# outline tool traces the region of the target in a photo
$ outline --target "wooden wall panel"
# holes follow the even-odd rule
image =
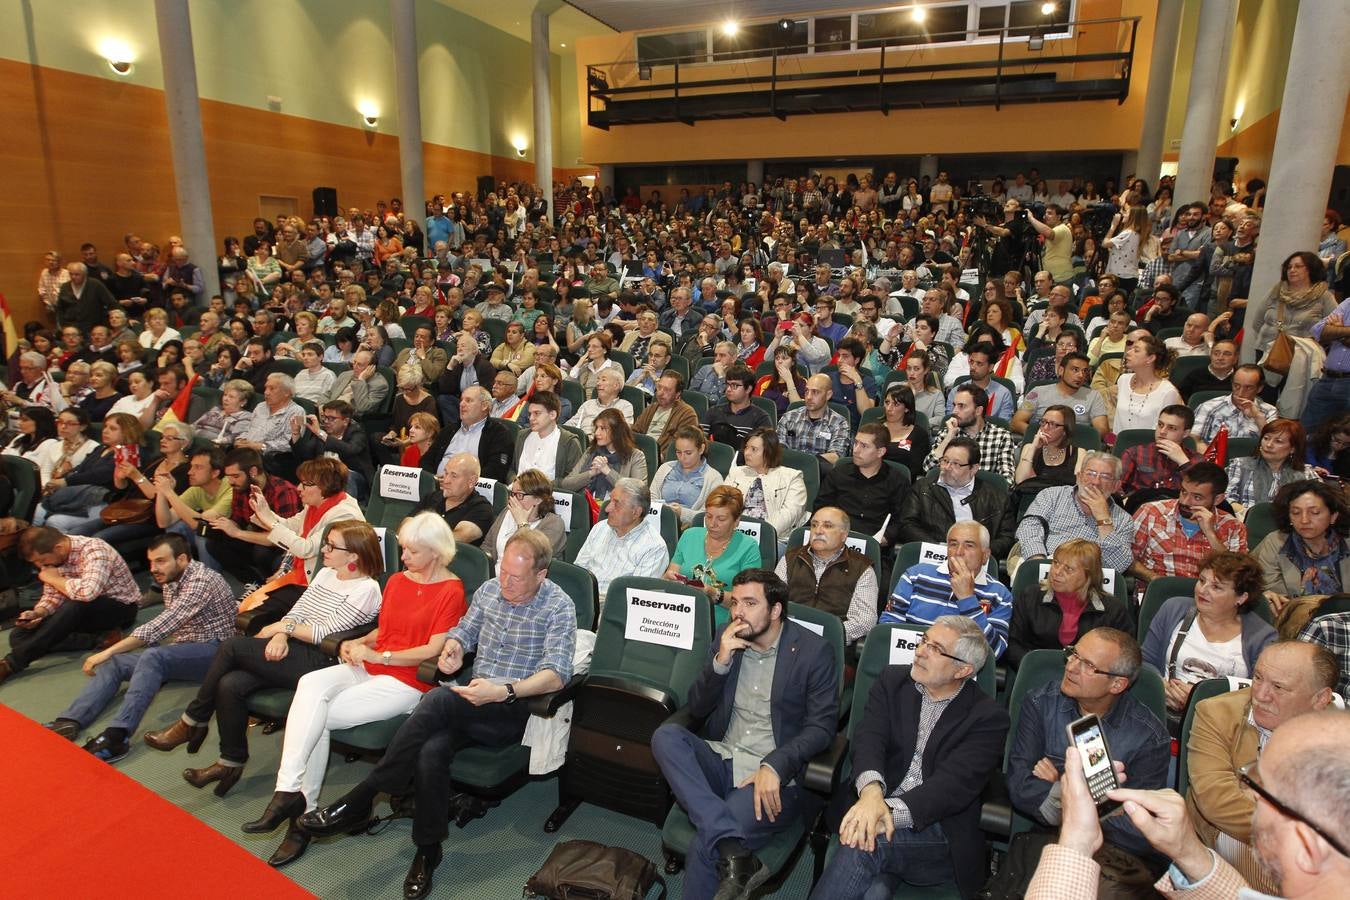
[[[160,244],[180,229],[163,92],[159,90],[0,59],[0,120],[5,123],[0,149],[0,286],[18,323],[37,317],[36,281],[45,251],[58,248],[68,260],[78,258],[78,245],[90,240],[99,246],[101,259],[109,264],[130,230]],[[312,211],[311,191],[317,186],[336,187],[339,205],[367,207],[401,192],[397,137],[204,99],[201,110],[215,230],[218,238],[250,232],[260,195],[296,197],[302,216]],[[473,189],[480,174],[510,180],[533,180],[534,163],[424,143],[425,186],[428,194]],[[218,248],[192,248],[195,259],[212,264]],[[594,169],[557,168],[554,181]]]

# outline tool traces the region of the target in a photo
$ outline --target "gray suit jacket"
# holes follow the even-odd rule
[[[328,402],[341,397],[350,386],[352,397],[352,404],[357,418],[376,412],[382,407],[390,392],[390,386],[385,376],[377,371],[367,380],[355,378],[351,371],[346,371],[338,375],[327,397]]]

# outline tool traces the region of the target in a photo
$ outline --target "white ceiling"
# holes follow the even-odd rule
[[[478,19],[489,25],[527,42],[531,41],[531,16],[539,0],[439,0],[445,5]],[[559,8],[550,17],[550,45],[554,52],[567,53],[572,51],[578,38],[612,33],[612,30],[585,13],[564,3],[559,3]],[[665,5],[655,1],[652,5]]]
[[[639,31],[719,23],[731,19],[740,21],[795,17],[810,13],[853,11],[866,6],[865,0],[832,3],[821,0],[565,0],[568,4],[619,31]],[[905,6],[909,0],[894,0],[881,6]]]

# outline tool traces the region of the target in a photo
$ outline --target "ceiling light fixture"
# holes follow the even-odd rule
[[[911,10],[911,19],[917,23],[922,23],[926,18],[926,10],[921,6],[915,4]]]
[[[1048,16],[1055,13],[1057,6],[1055,2],[1045,2],[1041,4],[1040,10],[1043,15]]]
[[[795,23],[789,17],[778,20],[777,25],[780,30],[784,32],[790,32],[793,28]]]
[[[736,36],[739,31],[739,24],[734,20],[728,20],[723,23],[722,29],[725,36],[732,37]]]
[[[370,128],[374,128],[378,123],[379,110],[374,104],[368,101],[364,101],[359,104],[357,109],[360,114],[365,125]]]
[[[135,53],[129,44],[123,41],[115,39],[108,39],[101,42],[99,52],[104,58],[114,73],[120,76],[130,75],[134,68]]]

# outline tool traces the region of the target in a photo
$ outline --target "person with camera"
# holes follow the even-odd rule
[[[976,198],[972,206],[976,228],[995,240],[990,250],[989,271],[1001,272],[1022,269],[1030,230],[1029,223],[1035,221],[1029,210],[1025,210],[1017,199],[1010,198],[1003,204],[1003,223],[991,224],[988,220],[989,210],[985,210],[982,202]],[[1067,253],[1064,261],[1069,262]],[[1068,231],[1066,226],[1065,233],[1067,239]]]
[[[224,452],[218,448],[196,450],[190,454],[187,477],[189,487],[180,495],[177,491],[173,475],[162,470],[155,475],[155,523],[161,529],[181,535],[189,545],[195,545],[197,558],[209,568],[219,572],[223,569],[220,564],[209,552],[206,538],[210,528],[204,513],[211,512],[213,517],[228,516],[233,502],[233,488],[222,476],[224,465]]]
[[[1031,210],[1027,210],[1025,216],[1026,221],[1036,233],[1045,239],[1041,250],[1042,268],[1050,273],[1051,277],[1056,284],[1064,284],[1072,281],[1074,277],[1072,258],[1073,248],[1073,239],[1071,231],[1065,220],[1066,214],[1063,208],[1054,204],[1048,204],[1044,209],[1044,222],[1037,218]]]

